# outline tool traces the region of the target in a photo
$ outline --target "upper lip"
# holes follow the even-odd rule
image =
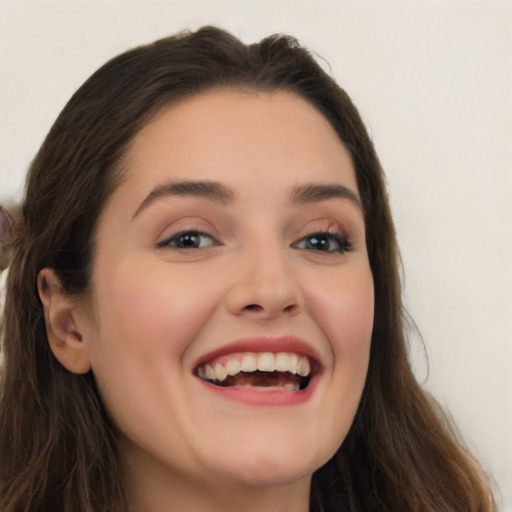
[[[267,352],[276,353],[283,352],[294,353],[298,355],[307,357],[315,370],[315,374],[323,365],[322,360],[317,350],[309,344],[303,340],[294,336],[285,335],[276,337],[270,336],[264,336],[240,339],[212,351],[200,357],[194,366],[195,369],[207,363],[223,356],[231,354],[248,352],[257,353]]]

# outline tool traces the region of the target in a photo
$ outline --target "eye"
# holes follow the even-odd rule
[[[181,231],[162,241],[157,244],[158,247],[174,247],[180,249],[195,249],[213,246],[216,245],[220,245],[220,243],[210,235],[206,233],[198,231],[191,230],[189,231]]]
[[[292,245],[293,248],[300,249],[304,249],[323,252],[332,252],[343,253],[352,249],[346,237],[343,233],[318,232],[310,234]]]

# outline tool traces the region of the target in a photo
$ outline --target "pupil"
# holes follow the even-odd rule
[[[197,235],[193,234],[185,234],[187,235],[182,235],[179,240],[179,245],[183,248],[194,248],[198,247],[199,243],[199,238]]]
[[[324,250],[328,249],[328,244],[329,244],[328,240],[324,237],[321,238],[317,236],[314,236],[310,238],[308,242],[309,248],[320,250]]]

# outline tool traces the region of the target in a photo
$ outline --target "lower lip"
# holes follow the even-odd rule
[[[313,395],[316,385],[316,379],[312,378],[307,387],[303,390],[297,391],[281,390],[277,389],[269,390],[247,387],[223,387],[212,384],[199,378],[200,382],[217,395],[228,399],[253,405],[274,406],[288,406],[301,404],[309,400]]]

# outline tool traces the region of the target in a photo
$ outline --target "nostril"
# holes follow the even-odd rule
[[[251,305],[247,305],[244,309],[250,311],[258,312],[263,310],[263,309],[260,305],[256,304],[249,304]]]
[[[257,312],[261,312],[265,310],[266,309],[258,304],[250,304],[244,307],[245,312],[246,311]],[[297,309],[297,305],[296,304],[292,304],[288,306],[287,306],[281,310],[287,313],[292,313]]]

